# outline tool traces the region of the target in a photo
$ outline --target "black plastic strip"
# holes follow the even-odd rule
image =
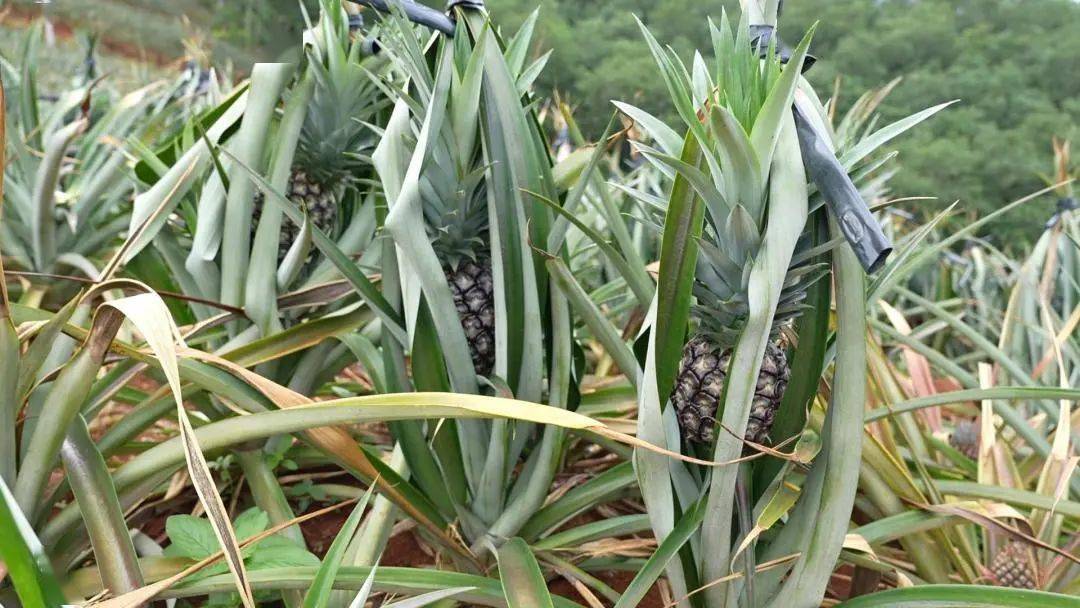
[[[830,209],[834,213],[842,232],[867,273],[873,273],[882,267],[893,249],[892,243],[883,232],[879,223],[869,210],[861,195],[848,174],[824,140],[825,136],[819,133],[797,107],[792,107],[804,165],[810,178],[817,186]]]
[[[1050,229],[1056,226],[1060,221],[1064,213],[1080,209],[1080,201],[1074,197],[1063,197],[1057,201],[1056,213],[1046,222],[1045,229]]]
[[[749,25],[750,41],[751,46],[758,51],[759,56],[763,59],[767,56],[771,42],[775,36],[776,42],[776,52],[784,65],[790,60],[793,50],[777,35],[774,26],[758,24],[760,25]],[[817,59],[814,55],[807,54],[802,65],[802,73],[806,73],[815,63]]]
[[[369,7],[382,12],[391,12],[391,5],[398,5],[410,21],[427,27],[440,32],[450,37],[454,36],[455,28],[455,23],[449,16],[437,10],[415,2],[411,0],[349,0],[355,3]]]

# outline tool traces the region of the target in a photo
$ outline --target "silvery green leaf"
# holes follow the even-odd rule
[[[724,237],[720,241],[733,249],[735,261],[740,261],[755,256],[760,242],[760,233],[753,219],[742,205],[736,205],[727,218],[724,228]]]
[[[533,33],[539,14],[539,7],[528,16],[506,46],[504,55],[506,63],[512,77],[520,81],[523,74],[522,70],[531,45]]]
[[[899,120],[884,127],[864,139],[850,149],[843,152],[840,158],[841,164],[850,171],[858,162],[892,139],[900,135],[959,100],[954,100],[931,107]]]
[[[728,188],[725,192],[729,201],[737,201],[746,207],[751,217],[759,224],[763,219],[764,207],[764,181],[760,174],[761,167],[749,137],[742,126],[726,107],[714,104],[709,116],[710,128],[718,143],[716,149],[725,172]]]
[[[644,110],[632,105],[617,101],[611,102],[622,112],[643,128],[645,132],[657,142],[664,153],[673,156],[678,155],[681,151],[683,138],[673,129],[661,120]]]
[[[790,113],[797,85],[801,75],[801,69],[808,50],[809,44],[814,32],[814,27],[811,27],[796,48],[778,80],[770,91],[757,115],[750,136],[753,148],[757,155],[762,183],[762,189],[769,174],[769,170],[782,126],[783,117]]]
[[[528,92],[547,64],[554,51],[549,50],[525,69],[517,79],[516,84],[519,94],[524,95]]]
[[[717,224],[722,223],[731,211],[731,202],[726,199],[722,193],[716,186],[710,176],[705,174],[702,170],[672,156],[647,152],[648,155],[668,165],[686,179],[697,194],[704,200],[712,221]]]
[[[705,108],[714,86],[704,59],[699,51],[695,51],[692,66],[692,88],[694,96],[694,102],[697,107]]]

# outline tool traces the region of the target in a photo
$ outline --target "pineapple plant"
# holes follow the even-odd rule
[[[77,290],[78,282],[60,281],[46,275],[64,275],[80,279],[98,280],[128,223],[130,213],[129,199],[138,190],[129,178],[128,153],[154,143],[161,127],[180,112],[153,83],[120,96],[108,83],[83,82],[56,95],[39,95],[38,52],[43,36],[40,26],[29,28],[17,70],[2,57],[0,65],[8,100],[5,117],[7,162],[3,168],[3,222],[0,226],[0,246],[4,250],[6,270],[31,273],[24,284],[23,301],[58,306]]]
[[[495,297],[492,265],[488,206],[482,168],[472,169],[461,177],[457,167],[478,166],[481,161],[475,150],[472,158],[447,159],[454,163],[433,167],[421,178],[428,186],[422,193],[422,205],[426,231],[441,267],[465,336],[474,370],[479,376],[489,376],[495,365]]]
[[[324,14],[341,17],[329,19],[328,25],[317,29],[311,45],[309,69],[314,78],[314,89],[307,107],[285,193],[290,201],[305,212],[306,220],[332,238],[338,233],[339,216],[345,190],[361,177],[364,158],[379,140],[371,127],[374,114],[384,107],[385,98],[358,62],[362,44],[351,41],[348,22],[340,6],[332,3],[323,7]],[[298,246],[302,227],[287,217],[282,222],[278,245],[279,264],[293,246]],[[251,230],[252,238],[261,218],[265,195],[261,190],[255,193]]]
[[[683,438],[691,444],[711,444],[716,436],[717,416],[723,399],[733,350],[750,314],[749,295],[752,266],[762,249],[769,217],[768,158],[774,149],[762,150],[760,157],[749,149],[747,134],[754,133],[759,116],[771,121],[774,116],[772,104],[792,96],[793,75],[783,78],[776,48],[765,49],[764,70],[758,64],[756,51],[742,33],[736,40],[726,22],[720,25],[733,55],[720,60],[715,80],[698,77],[685,91],[673,90],[673,101],[699,141],[712,175],[699,174],[713,183],[700,186],[713,200],[706,199],[705,227],[701,235],[692,292],[696,302],[691,308],[691,336],[682,349],[670,398]],[[754,443],[765,443],[791,375],[787,354],[779,338],[782,330],[800,313],[807,288],[823,273],[804,259],[790,265],[778,299],[753,396],[744,439]],[[673,156],[674,150],[660,151],[638,140],[633,145],[664,172],[688,171],[698,178],[698,172]],[[726,148],[739,133],[748,148],[733,151]],[[722,166],[724,161],[745,163],[736,167]],[[801,238],[798,246],[805,250],[809,239]],[[622,105],[633,116],[641,111]]]
[[[550,283],[535,246],[549,241],[553,212],[529,194],[559,204],[547,143],[534,112],[530,84],[543,66],[544,56],[531,65],[524,60],[536,14],[505,42],[482,7],[469,3],[452,7],[457,29],[452,38],[419,31],[393,10],[378,30],[380,51],[406,85],[387,80],[383,87],[394,92],[395,105],[381,141],[372,157],[387,201],[382,254],[384,293],[399,306],[408,331],[405,342],[394,343],[384,336],[383,349],[408,351],[412,388],[423,391],[450,391],[465,395],[508,394],[526,401],[570,407],[572,375],[570,313]],[[403,446],[417,486],[461,532],[473,551],[481,557],[514,536],[543,505],[566,438],[550,431],[534,432],[531,426],[502,420],[492,424],[460,420],[449,427],[423,422],[395,424],[391,430]]]
[[[473,371],[480,376],[489,376],[495,368],[496,301],[491,234],[491,216],[487,169],[476,125],[454,125],[454,136],[460,136],[456,145],[441,147],[431,155],[419,177],[419,198],[423,229],[438,262],[442,279],[449,290],[458,321],[463,331]],[[387,30],[381,42],[382,51],[414,79],[405,95],[411,95],[425,105],[428,113],[436,102],[434,92],[423,91],[421,83],[433,84],[439,77],[438,66],[433,67],[420,55],[411,55],[404,37],[416,35],[408,29]],[[450,113],[459,114],[469,111],[468,105],[475,104],[479,80],[461,80],[451,83],[445,102]],[[464,72],[479,50],[446,45],[457,70]],[[458,129],[469,129],[468,134],[461,134]],[[415,128],[422,126],[418,119]]]
[[[671,183],[662,199],[646,191],[634,195],[644,208],[658,211],[663,229],[656,296],[647,320],[649,331],[638,402],[638,438],[729,466],[747,450],[746,441],[774,444],[794,438],[796,454],[822,439],[810,468],[766,457],[731,466],[695,469],[636,453],[636,471],[654,533],[670,542],[672,528],[699,517],[697,543],[681,546],[686,555],[667,564],[666,575],[676,598],[702,591],[698,605],[816,605],[823,599],[833,563],[840,553],[858,487],[866,385],[866,273],[882,267],[890,247],[864,201],[889,158],[870,158],[876,148],[943,108],[937,107],[876,130],[872,120],[861,128],[831,127],[831,114],[802,76],[812,31],[790,52],[778,52],[775,35],[763,46],[761,31],[775,32],[778,4],[746,0],[737,27],[724,16],[710,25],[712,61],[699,51],[690,64],[641,26],[680,120],[675,126],[629,104],[616,104],[650,136],[633,144]],[[799,553],[795,565],[753,574],[763,561]],[[873,238],[851,240],[852,227],[877,230]],[[831,376],[829,398],[815,397],[821,378]],[[783,516],[766,520],[756,507],[779,508]],[[818,281],[831,266],[833,288]],[[796,486],[802,494],[794,501],[784,494]],[[685,497],[703,497],[688,509]],[[831,342],[836,359],[826,356]]]

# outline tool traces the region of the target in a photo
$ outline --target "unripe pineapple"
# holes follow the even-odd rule
[[[1002,586],[1023,589],[1036,589],[1038,580],[1037,568],[1033,551],[1027,544],[1017,541],[1010,541],[1005,547],[1001,549],[993,559],[990,568],[996,583]]]
[[[980,426],[979,421],[963,420],[957,423],[949,438],[950,445],[968,457],[977,460],[979,455],[980,437]]]
[[[475,260],[464,259],[454,267],[445,267],[445,272],[469,347],[472,360],[476,373],[483,376],[490,375],[495,363],[495,331],[494,290],[490,258],[486,255]]]
[[[673,394],[671,398],[684,436],[689,441],[710,443],[714,440],[715,418],[722,396],[732,349],[718,345],[706,334],[698,334],[685,345]],[[769,342],[758,379],[747,428],[744,439],[756,443],[763,443],[767,437],[790,377],[790,370],[785,352],[777,343]]]
[[[661,133],[654,133],[655,142],[633,144],[662,173],[681,177],[703,202],[704,224],[696,241],[698,248],[693,287],[690,340],[684,347],[670,398],[684,439],[695,444],[715,441],[717,421],[731,371],[728,366],[751,312],[749,304],[752,271],[763,254],[766,235],[776,209],[792,209],[799,203],[794,197],[783,201],[793,206],[774,206],[772,174],[782,130],[795,128],[772,108],[777,99],[793,99],[807,41],[784,68],[774,48],[758,49],[730,31],[725,20],[715,41],[719,49],[714,73],[695,67],[694,81],[667,87],[701,154],[694,167],[689,165],[670,142],[662,152],[653,146],[665,139]],[[807,288],[826,271],[823,265],[810,263],[811,255],[792,257],[779,295],[757,296],[776,304],[764,354],[750,406],[743,439],[756,443],[766,443],[791,373],[785,352],[777,341],[781,328],[802,311]],[[681,72],[663,67],[679,61],[674,57],[663,57],[662,47],[649,36],[650,45],[667,78],[678,80]],[[795,253],[807,251],[810,239],[799,239]],[[776,159],[787,164],[788,157]]]
[[[305,211],[312,224],[330,236],[335,233],[338,203],[333,187],[324,186],[308,177],[307,173],[298,167],[294,167],[288,183],[287,197],[294,205]],[[282,261],[291,246],[299,238],[301,227],[292,221],[288,216],[283,216],[278,246],[278,263]],[[260,190],[256,195],[253,212],[252,232],[253,236],[261,216],[265,197]]]

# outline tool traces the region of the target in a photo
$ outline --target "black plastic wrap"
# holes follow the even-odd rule
[[[779,56],[782,63],[786,63],[790,60],[793,49],[785,43],[777,36],[773,26],[765,25],[751,25],[749,28],[751,46],[758,51],[760,57],[765,58],[767,54],[772,40],[775,35],[776,41],[776,52]],[[817,60],[815,56],[807,53],[802,68],[803,74],[810,69]]]
[[[883,232],[876,218],[872,215],[857,188],[824,139],[825,135],[818,132],[796,106],[793,110],[804,165],[810,178],[818,188],[830,210],[834,213],[842,232],[868,274],[874,272],[883,266],[893,249],[891,242]]]
[[[1056,211],[1046,224],[1046,229],[1050,229],[1054,227],[1060,222],[1062,215],[1066,212],[1080,209],[1080,201],[1074,197],[1064,197],[1058,200]]]
[[[389,12],[392,3],[398,5],[410,21],[438,31],[448,36],[453,36],[455,31],[455,23],[449,16],[437,10],[415,2],[411,0],[359,0],[349,0],[351,1],[384,12]],[[474,3],[478,0],[470,0]],[[484,4],[479,1],[480,6]]]
[[[830,209],[835,215],[842,232],[856,254],[865,271],[869,273],[875,272],[883,266],[893,249],[892,243],[884,233],[878,221],[870,212],[867,204],[825,140],[827,135],[820,133],[797,107],[792,106],[804,165],[808,175],[821,193]],[[774,40],[776,51],[783,63],[788,63],[793,50],[781,40],[773,26],[765,25],[750,25],[750,43],[764,58]],[[803,74],[815,63],[816,57],[806,54],[802,68]]]

